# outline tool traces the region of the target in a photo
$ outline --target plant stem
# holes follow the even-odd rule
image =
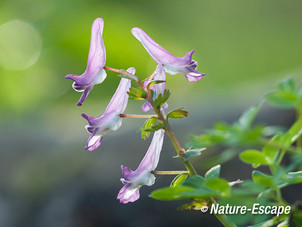
[[[164,125],[165,125],[164,129],[169,137],[177,153],[181,158],[182,161],[189,172],[189,176],[197,175],[196,171],[188,159],[186,162],[182,157],[185,155],[185,149],[181,146],[174,133],[169,124],[168,120],[166,120],[160,110],[160,109],[155,108],[154,102],[151,96],[150,97],[150,92],[147,92],[148,96],[144,99],[149,102],[152,107],[154,111],[158,116],[158,120]],[[138,77],[133,76],[133,75],[126,72],[125,71],[107,67],[104,67],[104,69],[116,72],[126,76],[130,77],[136,81],[139,86],[143,89],[145,89],[143,84]]]
[[[162,121],[163,125],[165,125],[164,129],[169,137],[177,153],[180,157],[186,168],[189,172],[189,176],[197,175],[197,173],[193,166],[192,165],[189,160],[186,161],[182,158],[185,154],[185,149],[181,146],[174,133],[169,124],[168,120],[166,120],[160,110],[160,109],[155,108],[154,102],[152,98],[148,93],[148,98],[147,96],[146,101],[148,101],[157,115],[159,120]]]
[[[125,118],[146,118],[157,117],[157,115],[143,115],[129,114],[120,114],[120,117]]]
[[[149,102],[157,116],[158,116],[158,120],[164,127],[164,129],[171,141],[178,155],[181,159],[185,166],[188,171],[152,171],[153,174],[159,174],[172,175],[184,173],[188,173],[189,175],[190,176],[197,175],[196,171],[188,159],[186,162],[183,157],[185,156],[185,149],[181,146],[172,129],[168,121],[163,115],[160,109],[160,106],[159,108],[155,108],[154,101],[152,97],[150,95],[149,89],[147,89],[147,97],[144,99],[148,102]],[[138,77],[135,77],[135,76],[124,71],[111,68],[107,67],[104,67],[104,69],[116,72],[129,77],[136,81],[140,88],[144,89],[145,91],[145,88],[143,84]],[[226,215],[222,214],[215,214],[215,215],[220,222],[226,227],[237,227],[237,226],[228,220]],[[122,114],[121,117],[134,117],[141,116],[137,118],[144,118],[145,116],[152,117],[155,115],[130,115]],[[214,198],[213,197],[211,202],[216,204],[216,202]]]
[[[297,110],[296,119],[297,121],[300,117],[301,115],[302,117],[302,100],[298,106]],[[297,137],[297,144],[296,142],[297,148],[301,153],[302,149],[302,137],[301,135],[298,139]]]
[[[107,70],[111,71],[116,72],[123,75],[127,77],[129,77],[134,80],[137,81],[138,81],[138,78],[130,73],[129,73],[126,71],[121,70],[113,68],[112,68],[105,66],[104,65],[104,69]]]
[[[277,166],[279,166],[281,163],[284,156],[286,152],[285,150],[282,150],[278,158],[277,162]]]
[[[261,139],[259,142],[264,145],[268,145],[273,147],[281,149],[285,151],[288,151],[293,154],[297,154],[298,150],[294,147],[290,146],[286,146],[280,143],[273,142],[269,140],[265,139]]]
[[[183,174],[187,174],[190,172],[186,171],[151,171],[152,174],[161,175],[174,175]]]
[[[195,175],[197,175],[197,173],[193,166],[192,165],[189,160],[186,161],[182,158],[185,154],[185,149],[181,147],[181,146],[174,133],[170,126],[168,120],[166,125],[165,130],[171,141],[177,153],[180,157],[188,171],[190,176]]]
[[[220,214],[216,213],[215,215],[218,220],[226,227],[237,227],[234,223],[230,222],[226,215],[224,214]],[[216,205],[217,204],[214,198],[211,198],[211,203],[209,204],[210,206],[209,206],[210,208],[213,203],[214,204]]]
[[[215,214],[216,218],[226,227],[237,227],[234,223],[230,222],[225,214]]]

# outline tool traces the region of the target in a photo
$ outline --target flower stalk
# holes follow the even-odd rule
[[[189,172],[187,171],[151,171],[152,174],[159,175],[174,175],[185,174],[189,174]]]
[[[150,93],[147,93],[147,97],[145,99],[152,107],[154,111],[157,115],[159,122],[164,126],[163,130],[164,129],[171,141],[178,155],[181,159],[185,166],[189,174],[189,176],[197,175],[197,173],[190,161],[188,160],[185,161],[183,158],[185,155],[185,149],[181,146],[172,129],[168,121],[163,115],[159,108],[155,108],[155,106],[154,101],[150,95]],[[112,71],[117,72],[125,76],[132,76],[132,75],[124,71],[104,66],[106,67],[103,68]],[[143,84],[138,77],[137,79],[134,79],[137,83],[140,88],[145,89]]]
[[[157,115],[144,115],[130,114],[120,114],[119,116],[123,118],[138,118],[149,119],[147,118],[157,117]]]
[[[238,227],[235,224],[230,221],[229,220],[225,214],[221,214],[217,213],[215,215],[218,220],[226,227]],[[207,206],[210,207],[211,207],[212,204],[216,204],[215,205],[217,204],[214,198],[211,198],[211,201],[209,205]]]

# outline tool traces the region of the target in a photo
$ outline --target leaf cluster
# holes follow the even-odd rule
[[[295,82],[292,78],[288,78],[279,83],[279,84],[276,91],[269,93],[266,97],[266,101],[273,105],[277,107],[284,108],[296,108],[296,109],[301,105],[302,99],[302,82],[298,87]]]

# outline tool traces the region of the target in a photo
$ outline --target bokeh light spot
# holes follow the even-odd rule
[[[12,20],[1,25],[0,26],[0,65],[4,68],[10,70],[23,70],[31,66],[36,63],[40,55],[42,43],[41,42],[41,38],[37,30],[30,24],[26,22],[19,20]]]

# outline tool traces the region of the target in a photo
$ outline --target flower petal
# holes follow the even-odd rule
[[[194,82],[199,80],[203,78],[202,77],[206,74],[202,73],[203,74],[199,76],[195,76],[185,75],[186,79],[190,82]]]
[[[142,29],[138,28],[132,28],[132,33],[142,44],[146,50],[155,61],[159,64],[163,65],[166,72],[172,75],[179,73],[185,75],[189,81],[196,81],[202,78],[204,74],[194,70],[197,68],[197,61],[192,60],[192,56],[195,50],[189,51],[191,52],[186,53],[184,57],[177,57],[173,55],[162,47],[148,36]],[[197,78],[190,78],[195,77]]]
[[[142,109],[145,113],[146,112],[150,111],[151,107],[150,103],[146,102],[142,105]]]
[[[88,132],[92,134],[88,140],[85,149],[89,150],[93,150],[97,148],[100,144],[104,134],[109,130],[113,130],[114,131],[120,128],[122,121],[121,117],[119,116],[125,109],[127,105],[128,101],[128,96],[127,92],[131,85],[131,80],[126,79],[122,78],[118,87],[116,91],[102,116],[98,118],[91,117],[83,113],[82,112],[82,117],[86,119],[89,125],[85,127]],[[135,73],[135,69],[130,67],[127,71],[133,74]],[[85,94],[85,90],[82,96],[87,97],[86,92]]]
[[[80,98],[77,104],[79,106],[83,105],[82,104],[86,99],[90,91],[92,90],[93,86],[90,86],[86,88],[83,92],[83,93]]]
[[[106,109],[104,113],[104,114],[107,113],[113,112],[113,111],[120,114],[121,113],[123,113],[126,108],[128,101],[128,96],[127,92],[131,86],[131,80],[124,78],[122,78],[118,87],[116,91]],[[135,69],[132,67],[127,70],[127,71],[132,74],[136,73],[135,72]]]
[[[168,108],[168,104],[166,102],[163,106],[163,107],[166,111]]]
[[[143,159],[136,170],[133,171],[126,167],[122,166],[122,170],[124,178],[121,179],[122,183],[125,184],[119,193],[117,198],[119,199],[121,203],[126,203],[136,201],[139,197],[139,188],[144,185],[150,186],[154,184],[155,180],[155,176],[150,172],[156,168],[159,161],[160,154],[162,147],[164,135],[164,130],[160,129],[154,133],[154,135],[148,150],[145,155]]]
[[[154,170],[157,166],[159,161],[160,155],[162,148],[163,141],[164,137],[164,131],[165,130],[161,129],[155,132],[152,140],[147,152],[146,153],[143,159],[138,167],[136,171],[150,171]]]
[[[151,78],[146,79],[144,83],[144,87],[146,87],[149,82],[157,80],[163,81],[167,80],[166,79],[166,73],[164,67],[160,64],[159,63],[155,71],[150,77]],[[150,90],[151,88],[155,93],[154,97],[157,98],[159,94],[163,94],[165,89],[166,89],[166,86],[165,82],[161,83],[150,86]],[[145,102],[142,106],[142,110],[145,112],[147,112],[152,108],[150,104],[147,102]],[[164,108],[166,109],[167,106],[166,103]]]
[[[98,148],[100,145],[103,138],[103,136],[99,135],[95,135],[95,133],[92,133],[92,134],[89,138],[85,147],[83,148],[90,151],[92,151]]]
[[[119,192],[117,198],[121,203],[126,204],[130,202],[133,202],[139,199],[140,195],[139,190],[139,188],[133,188],[132,189],[131,184],[127,184],[122,187],[122,188]]]
[[[102,37],[104,25],[104,22],[102,18],[96,18],[92,25],[91,34],[91,39],[89,52],[87,66],[86,72],[89,73],[97,71],[103,68],[105,64],[106,58],[106,53],[104,43]]]
[[[151,57],[158,63],[160,64],[164,64],[173,63],[176,59],[175,60],[176,57],[162,47],[152,39],[141,29],[137,27],[136,27],[131,30],[132,33],[142,44]]]
[[[91,35],[91,39],[89,52],[86,70],[82,75],[78,76],[78,75],[69,74],[64,78],[74,80],[73,86],[72,84],[73,89],[79,92],[84,92],[80,99],[77,105],[81,106],[83,102],[84,102],[88,95],[89,91],[91,91],[94,85],[99,84],[103,82],[107,75],[104,69],[103,69],[105,64],[106,58],[106,54],[104,45],[102,37],[104,22],[102,18],[98,18],[92,23]]]
[[[156,69],[154,79],[152,80],[157,80],[166,81],[166,73],[164,67],[160,64],[159,64]],[[152,89],[156,91],[156,95],[161,94],[159,93],[163,94],[165,89],[166,89],[166,83],[164,82],[162,83],[161,83],[154,85],[154,89]]]
[[[126,179],[128,175],[132,174],[133,172],[131,169],[125,166],[121,165],[122,173],[123,177]]]

